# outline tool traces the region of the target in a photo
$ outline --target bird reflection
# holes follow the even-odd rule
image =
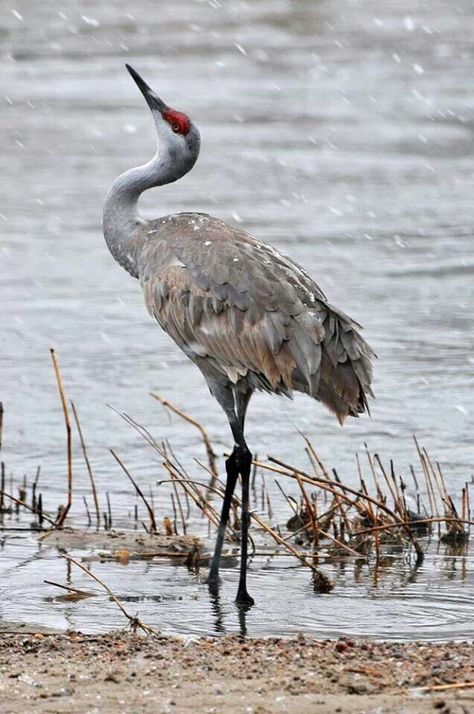
[[[218,589],[213,589],[209,588],[209,593],[212,612],[214,616],[214,630],[218,633],[225,633],[224,619],[220,599],[219,593]]]
[[[225,620],[221,600],[218,589],[209,589],[209,594],[212,613],[214,617],[214,632],[221,634],[226,634]],[[237,605],[236,608],[238,614],[239,634],[240,638],[245,638],[247,635],[247,614],[254,605]]]

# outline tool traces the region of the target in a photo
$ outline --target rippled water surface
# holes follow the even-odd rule
[[[325,461],[351,483],[355,476],[354,455],[366,442],[405,473],[414,459],[413,432],[441,464],[454,494],[471,478],[474,455],[474,253],[472,233],[474,218],[474,7],[470,1],[336,0],[178,1],[164,5],[148,0],[0,2],[2,67],[0,129],[3,175],[0,184],[1,397],[5,408],[3,455],[9,473],[32,475],[41,463],[43,491],[50,509],[64,498],[65,453],[64,430],[48,349],[56,347],[68,393],[78,408],[101,494],[108,490],[116,515],[130,509],[130,492],[108,450],[115,447],[143,485],[163,476],[160,464],[142,441],[107,405],[132,414],[160,440],[169,438],[181,461],[191,468],[202,453],[198,436],[178,419],[170,420],[148,393],[154,389],[204,421],[221,456],[230,443],[227,425],[195,368],[147,316],[138,284],[116,265],[104,245],[100,224],[103,197],[118,173],[151,157],[154,149],[153,128],[145,103],[124,69],[124,61],[133,64],[168,103],[188,112],[202,131],[201,157],[191,173],[178,183],[149,192],[142,204],[149,216],[184,210],[208,211],[286,250],[315,277],[331,301],[365,325],[365,335],[378,354],[372,419],[353,420],[343,429],[318,405],[303,397],[292,402],[259,395],[250,404],[247,441],[260,454],[272,453],[294,463],[307,463],[298,429],[310,435]],[[339,585],[331,596],[313,596],[306,574],[289,562],[254,562],[254,588],[259,594],[259,607],[247,615],[250,634],[307,631],[330,635],[344,632],[393,636],[464,637],[472,620],[473,588],[466,562],[432,551],[425,566],[411,579],[409,566],[395,559],[376,587],[369,572],[332,573]],[[9,537],[2,552],[1,618],[91,629],[116,626],[119,615],[103,597],[79,604],[51,608],[46,585],[32,599],[26,596],[46,571],[53,581],[64,573],[64,563],[20,533]],[[170,632],[198,633],[212,630],[219,616],[195,578],[180,566],[133,564],[125,568],[107,566],[106,579],[124,595],[164,595],[159,605],[146,599],[139,611]],[[237,628],[229,583],[222,601],[224,627]],[[78,451],[75,466],[77,494],[87,491],[87,476]],[[161,516],[170,508],[156,496]],[[74,516],[80,522],[82,507],[78,498]],[[280,496],[267,478],[276,505]],[[235,567],[225,577],[236,581]]]

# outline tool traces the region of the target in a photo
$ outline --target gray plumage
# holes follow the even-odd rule
[[[303,392],[326,405],[340,421],[368,410],[367,398],[371,393],[371,349],[358,332],[359,325],[329,303],[321,290],[304,269],[275,248],[216,218],[203,213],[180,213],[148,221],[138,213],[137,200],[144,190],[177,180],[192,168],[199,153],[200,141],[199,132],[186,115],[169,108],[132,68],[128,68],[151,109],[158,135],[158,150],[153,159],[143,166],[129,170],[116,180],[105,202],[103,224],[106,241],[113,256],[129,273],[140,280],[149,312],[202,372],[211,390],[228,417],[236,446],[226,465],[228,478],[220,527],[209,582],[216,583],[220,554],[230,502],[238,473],[242,476],[243,494],[241,581],[239,585],[238,602],[253,603],[246,590],[245,580],[248,516],[248,479],[251,457],[244,439],[245,414],[252,392],[262,390],[291,397],[294,391]]]
[[[347,415],[356,416],[366,408],[366,395],[370,393],[371,370],[370,359],[372,352],[358,332],[356,323],[330,305],[321,290],[303,269],[279,251],[244,232],[206,214],[183,213],[148,222],[146,228],[147,238],[138,260],[138,272],[148,310],[188,357],[196,363],[209,381],[224,377],[235,388],[245,391],[263,390],[291,396],[294,390],[303,392],[321,401],[335,413],[342,422]]]

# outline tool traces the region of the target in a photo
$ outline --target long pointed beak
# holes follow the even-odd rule
[[[126,64],[126,67],[132,77],[143,95],[151,111],[159,111],[160,113],[168,107],[153,91],[142,78],[130,65]]]

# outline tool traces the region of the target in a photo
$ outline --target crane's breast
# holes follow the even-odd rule
[[[260,376],[269,389],[291,391],[295,372],[316,390],[321,359],[321,343],[325,335],[321,320],[315,312],[308,311],[300,302],[297,310],[295,301],[283,303],[283,307],[277,308],[278,298],[271,290],[265,294],[266,300],[256,300],[252,291],[239,292],[230,282],[222,284],[208,278],[207,282],[195,278],[189,267],[171,262],[154,277],[142,280],[147,308],[181,349],[202,368],[205,363],[224,374],[235,383],[250,371]]]

